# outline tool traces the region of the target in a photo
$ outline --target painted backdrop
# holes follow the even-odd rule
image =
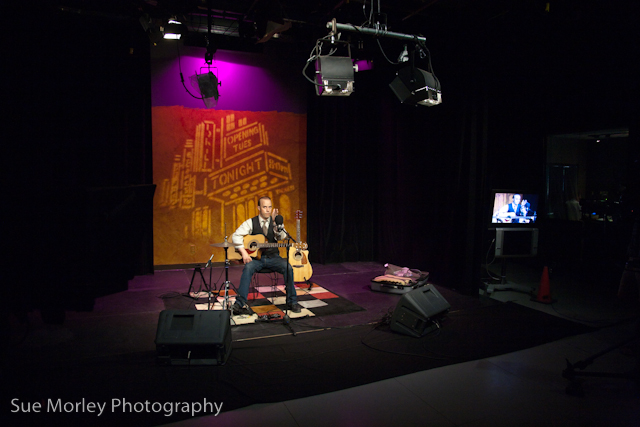
[[[154,265],[204,263],[214,254],[213,262],[224,262],[224,250],[209,245],[225,241],[244,220],[256,215],[258,198],[268,194],[285,219],[286,228],[295,239],[296,226],[295,211],[302,210],[300,241],[306,241],[306,115],[283,112],[228,111],[185,108],[181,106],[155,106],[152,113],[153,133],[153,179],[157,187],[154,199]]]

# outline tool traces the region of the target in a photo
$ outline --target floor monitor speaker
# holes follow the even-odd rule
[[[179,365],[221,365],[225,363],[231,352],[230,312],[226,310],[201,311],[193,310],[165,310],[160,313],[155,343],[158,362],[162,364]]]
[[[451,306],[432,284],[427,285],[414,290],[403,295],[397,305],[392,316],[391,323],[391,330],[396,332],[415,337],[421,337],[439,327],[438,319],[448,312]]]

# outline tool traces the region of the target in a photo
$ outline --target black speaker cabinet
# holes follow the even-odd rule
[[[228,310],[199,311],[195,310],[165,310],[160,313],[157,330],[156,341],[157,361],[162,364],[177,365],[221,365],[225,363],[231,353],[231,343],[230,314]]]
[[[431,283],[427,285],[407,293],[402,296],[395,309],[391,321],[391,330],[400,333],[415,337],[419,337],[423,336],[437,328],[435,321],[446,313],[451,306]]]

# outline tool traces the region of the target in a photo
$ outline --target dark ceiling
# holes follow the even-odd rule
[[[265,15],[271,15],[311,24],[318,24],[335,17],[340,17],[356,25],[363,23],[371,10],[388,14],[390,24],[400,24],[404,22],[421,21],[437,18],[471,16],[479,20],[487,20],[516,13],[540,13],[545,11],[567,19],[587,19],[600,16],[615,3],[595,0],[517,0],[386,0],[208,0],[59,0],[56,7],[64,7],[78,11],[134,16],[142,11],[157,17],[198,13],[205,13],[209,7],[219,16],[224,16],[234,19],[241,15],[242,19],[254,21]]]
[[[175,16],[188,25],[190,31],[206,32],[208,9],[212,11],[214,32],[228,36],[243,36],[257,40],[264,36],[266,21],[291,23],[291,28],[283,33],[281,39],[285,41],[313,37],[326,32],[326,24],[334,18],[341,23],[366,26],[385,18],[390,31],[415,34],[427,32],[431,28],[442,26],[450,30],[455,30],[470,23],[474,25],[491,25],[548,20],[566,25],[596,26],[612,22],[630,24],[638,8],[630,2],[612,2],[597,0],[423,0],[202,0],[58,0],[57,8],[66,12],[137,20],[141,18],[152,28],[164,24],[168,18]],[[379,10],[384,18],[375,16]]]

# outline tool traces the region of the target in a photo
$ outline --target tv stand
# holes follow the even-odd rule
[[[511,290],[522,292],[530,294],[534,292],[535,287],[525,285],[521,285],[510,282],[506,280],[506,258],[502,258],[501,270],[500,277],[500,284],[491,284],[487,283],[485,287],[485,292],[490,294],[494,292],[494,291]]]
[[[507,258],[524,258],[537,256],[538,242],[538,229],[534,228],[514,227],[515,228],[503,227],[496,228],[495,251],[495,257],[502,259],[500,278],[500,284],[485,283],[485,292],[490,294],[495,291],[506,290],[511,290],[530,294],[534,292],[536,288],[532,286],[521,285],[506,281],[506,272]]]

